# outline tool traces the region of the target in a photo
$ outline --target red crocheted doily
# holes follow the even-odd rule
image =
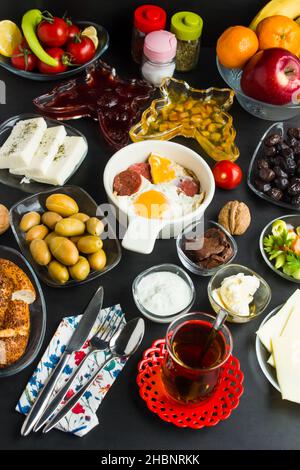
[[[218,386],[214,394],[209,398],[198,405],[183,405],[174,401],[167,396],[161,379],[161,366],[165,350],[165,339],[158,339],[152,345],[152,347],[146,350],[143,355],[143,360],[139,362],[137,381],[140,395],[147,405],[150,410],[155,413],[162,419],[179,427],[187,427],[198,429],[206,426],[210,427],[215,425],[221,420],[227,419],[230,415],[232,410],[238,406],[240,397],[244,390],[242,384],[244,376],[240,368],[239,360],[231,355],[228,360],[222,367]]]

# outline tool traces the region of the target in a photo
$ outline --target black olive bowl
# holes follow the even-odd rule
[[[99,43],[94,56],[91,60],[86,63],[79,66],[74,66],[64,72],[59,73],[55,74],[43,74],[39,72],[30,72],[18,69],[11,65],[11,59],[0,55],[0,66],[13,73],[21,77],[37,81],[50,81],[66,79],[79,73],[85,70],[86,67],[94,62],[100,58],[107,49],[109,45],[109,37],[108,33],[104,27],[90,21],[73,21],[82,30],[89,26],[93,26],[97,30],[97,34]]]
[[[300,128],[300,118],[294,118],[287,121],[274,123],[267,129],[260,139],[250,162],[248,173],[247,182],[249,187],[256,195],[265,200],[273,204],[284,208],[293,211],[300,212],[300,205],[295,205],[291,203],[284,200],[277,200],[273,198],[266,193],[260,190],[256,187],[255,182],[256,178],[258,178],[258,173],[257,162],[261,159],[265,159],[264,146],[264,141],[273,134],[278,134],[284,139],[286,138],[288,129],[293,128]]]

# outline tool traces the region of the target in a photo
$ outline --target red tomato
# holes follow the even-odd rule
[[[96,50],[95,46],[92,40],[86,36],[76,35],[72,41],[68,43],[66,50],[70,55],[72,59],[73,64],[83,64],[87,62],[92,59],[95,54]]]
[[[76,25],[71,23],[68,27],[68,34],[67,41],[70,41],[74,39],[76,35],[79,35],[80,33],[80,29]]]
[[[51,47],[58,47],[63,45],[66,43],[68,36],[68,30],[69,28],[65,20],[57,17],[49,16],[49,18],[45,19],[38,25],[37,30],[37,34],[40,41],[45,45]]]
[[[27,45],[28,44],[24,41],[14,49],[13,54],[11,58],[11,62],[14,67],[23,70],[30,72],[36,68],[37,64],[37,58],[32,52]]]
[[[241,168],[236,164],[228,160],[224,160],[216,163],[212,170],[214,176],[215,182],[217,187],[224,189],[229,190],[236,188],[241,182],[243,174]]]
[[[60,48],[54,47],[52,48],[46,48],[45,50],[47,53],[58,61],[58,65],[54,67],[46,64],[40,60],[39,59],[37,63],[38,69],[39,71],[44,74],[53,74],[60,73],[66,71],[70,62],[68,54],[66,54],[64,50]]]

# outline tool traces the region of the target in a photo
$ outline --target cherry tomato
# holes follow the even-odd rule
[[[61,18],[50,15],[40,23],[37,28],[37,34],[39,39],[45,46],[52,47],[58,47],[63,45],[66,43],[68,36],[68,32],[69,28],[65,20]]]
[[[241,182],[243,174],[241,168],[236,164],[228,160],[224,160],[216,163],[212,170],[214,176],[215,182],[217,187],[224,189],[229,190],[236,188]]]
[[[83,64],[87,62],[92,59],[95,54],[96,50],[95,46],[92,40],[86,36],[76,35],[73,40],[68,43],[66,50],[70,55],[72,59],[73,64]]]
[[[30,72],[36,68],[37,64],[37,58],[32,52],[29,48],[26,42],[27,41],[24,41],[16,47],[13,52],[13,54],[11,58],[11,62],[14,67],[23,70]]]
[[[52,48],[46,48],[45,50],[47,53],[58,61],[58,65],[56,67],[50,66],[44,63],[40,60],[38,60],[37,65],[39,71],[44,74],[53,74],[60,73],[66,71],[70,62],[68,54],[66,54],[64,50],[60,48],[54,47]]]
[[[79,27],[74,24],[70,23],[68,27],[68,34],[67,41],[70,41],[74,39],[76,35],[78,35],[80,34],[80,30]]]

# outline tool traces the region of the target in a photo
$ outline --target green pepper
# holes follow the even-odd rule
[[[22,22],[21,26],[26,40],[30,48],[35,55],[44,63],[50,66],[56,67],[58,64],[57,60],[50,56],[43,48],[40,43],[36,34],[36,29],[38,25],[42,20],[43,16],[41,11],[37,9],[33,9],[28,11],[23,15]]]

